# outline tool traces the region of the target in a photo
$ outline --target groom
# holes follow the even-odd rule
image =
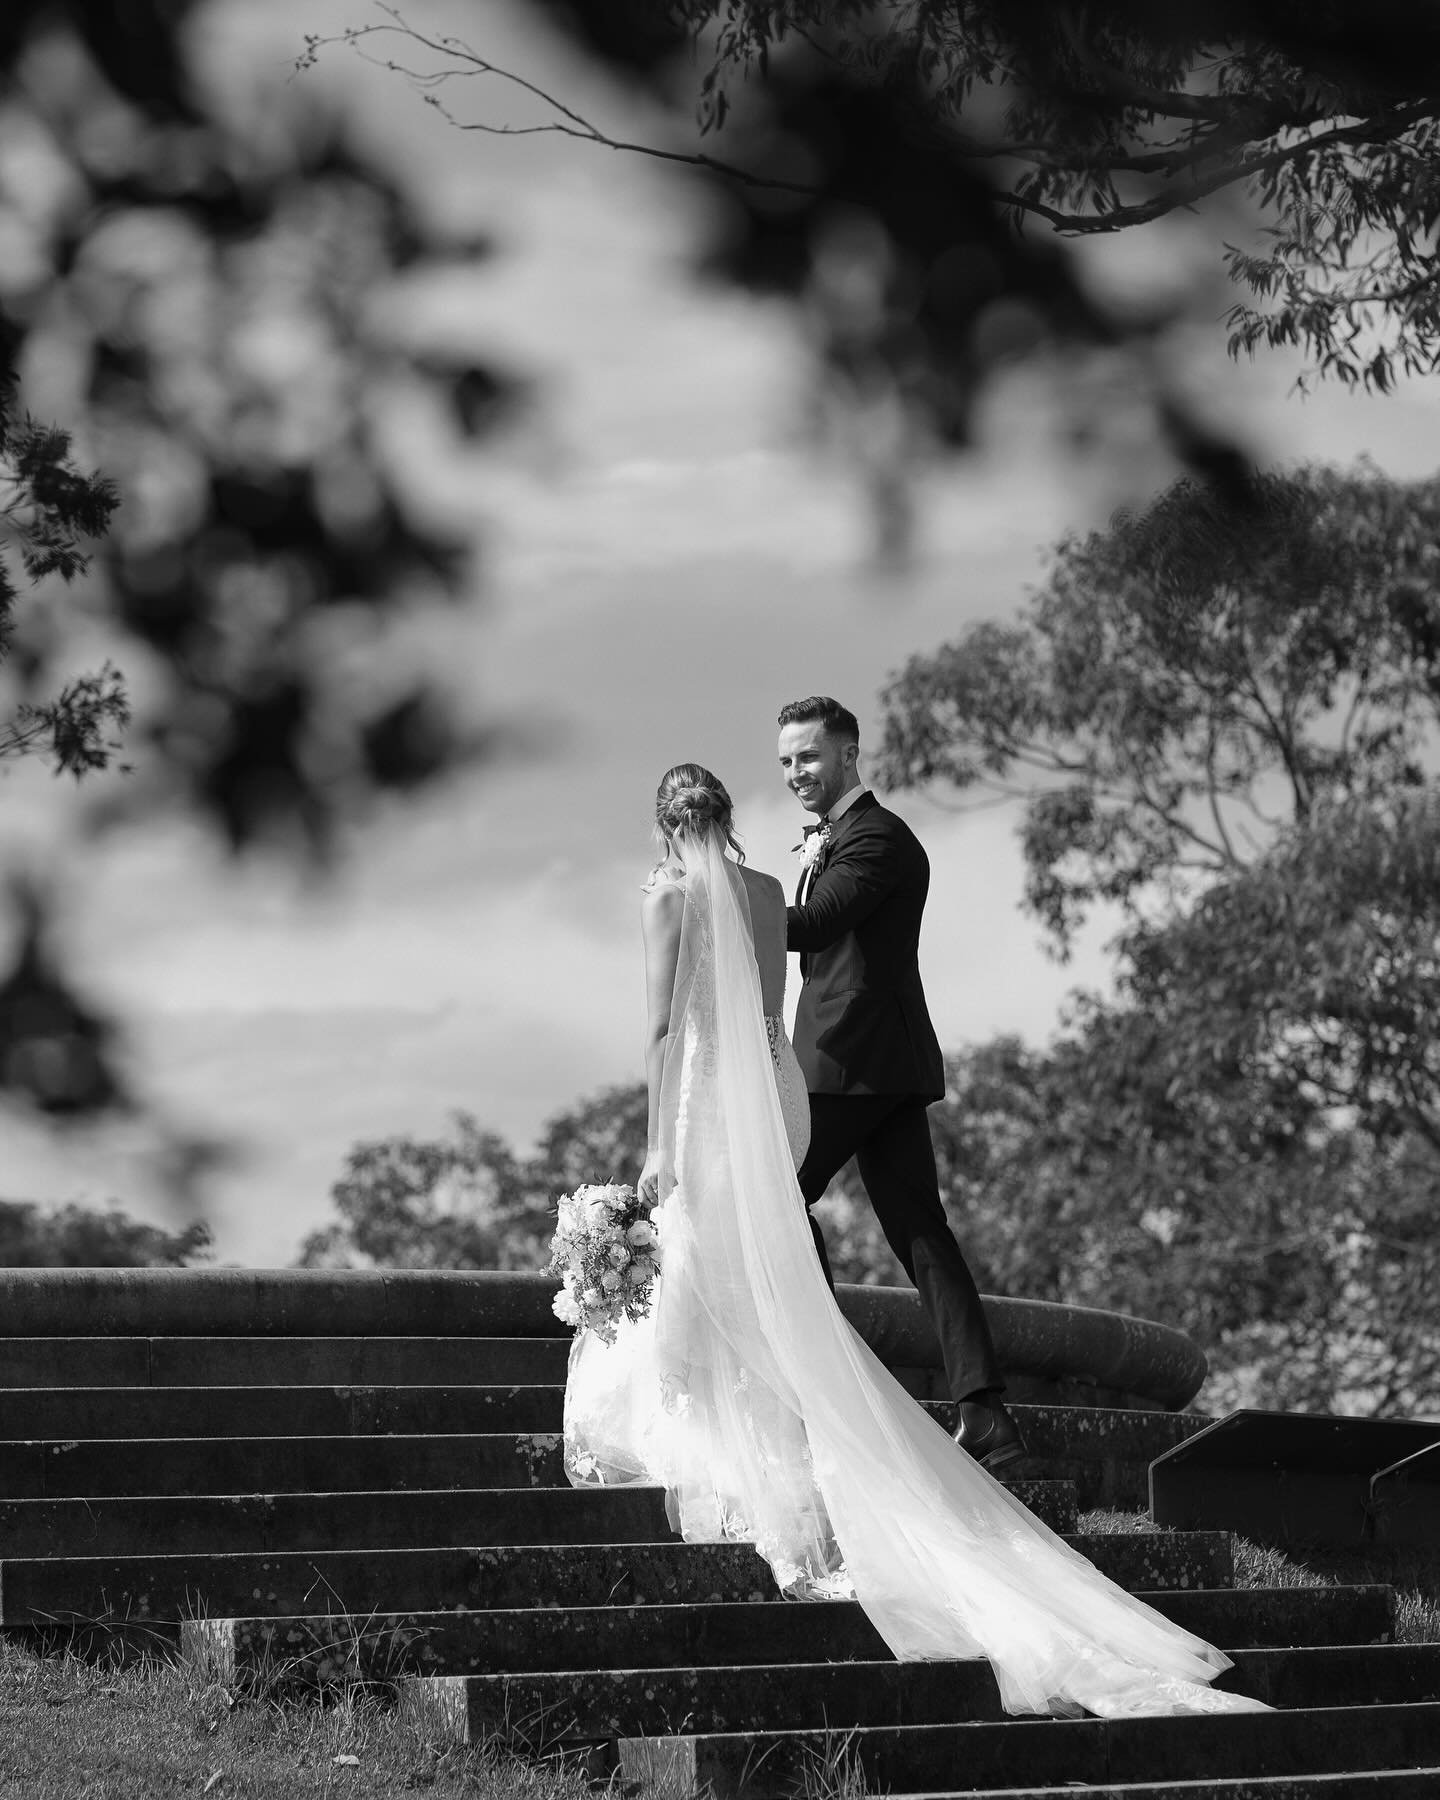
[[[917,1289],[938,1333],[950,1390],[960,1404],[956,1441],[993,1472],[1026,1453],[1021,1431],[1001,1400],[1003,1382],[976,1285],[948,1224],[941,1199],[925,1108],[946,1092],[942,1055],[926,1007],[918,969],[918,940],[929,880],[929,862],[916,836],[862,784],[858,773],[859,731],[855,716],[830,697],[792,701],[780,711],[779,760],[785,782],[819,823],[806,827],[802,877],[787,919],[787,948],[799,952],[804,984],[795,1021],[794,1047],[810,1093],[812,1139],[798,1178],[808,1208],[821,1198],[832,1178],[852,1156],[887,1239]],[[811,1215],[811,1226],[827,1281],[833,1282],[822,1234]]]

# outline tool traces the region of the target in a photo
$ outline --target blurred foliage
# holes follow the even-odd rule
[[[303,865],[324,864],[343,825],[364,816],[379,795],[412,791],[485,749],[483,731],[461,719],[439,677],[395,649],[393,628],[424,604],[448,604],[466,591],[468,546],[405,481],[386,436],[386,407],[423,398],[461,448],[498,418],[518,388],[502,369],[398,334],[383,305],[402,283],[485,256],[484,242],[448,234],[364,156],[313,96],[286,95],[284,65],[253,91],[206,86],[193,72],[190,33],[200,9],[188,0],[130,0],[123,8],[11,0],[0,19],[0,339],[19,379],[0,390],[0,476],[10,476],[3,521],[35,591],[18,597],[8,570],[0,590],[0,650],[13,722],[0,733],[0,755],[30,748],[77,777],[102,770],[125,732],[126,779],[98,784],[90,824],[112,827],[168,814],[201,823],[236,853],[270,848]],[[10,966],[0,970],[0,1096],[70,1119],[140,1107],[123,1073],[123,1037],[77,989],[41,870],[16,889],[22,903]],[[79,540],[108,526],[87,579]],[[34,391],[37,413],[64,426],[37,425],[23,409]],[[108,660],[77,670],[97,642]]]
[[[1236,505],[1246,501],[1248,462],[1242,447],[1207,423],[1160,344],[1192,296],[1139,306],[1106,298],[1056,232],[1017,230],[998,159],[977,149],[934,110],[927,60],[903,37],[914,17],[939,8],[714,4],[714,0],[594,0],[585,7],[545,6],[553,27],[647,102],[658,136],[645,142],[617,138],[523,72],[493,63],[484,40],[432,35],[408,22],[402,9],[379,6],[386,20],[307,40],[302,67],[338,43],[414,82],[429,104],[466,132],[554,133],[683,165],[708,195],[716,221],[697,263],[702,276],[790,304],[812,343],[818,375],[813,419],[856,462],[871,495],[881,557],[902,558],[909,546],[916,471],[927,458],[971,444],[980,392],[996,372],[1031,359],[1054,389],[1082,450],[1107,426],[1100,412],[1123,388],[1125,409],[1146,412],[1153,434]],[[1020,31],[1032,12],[991,3],[996,31]],[[899,34],[891,55],[872,33],[893,17]],[[719,133],[718,151],[696,147],[696,108],[701,126]],[[1093,360],[1102,379],[1091,396],[1080,374]],[[1047,66],[1035,78],[1060,84],[1065,71]],[[523,92],[525,116],[510,116]]]
[[[647,1090],[643,1082],[609,1087],[549,1119],[542,1128],[538,1151],[527,1167],[527,1178],[535,1189],[553,1198],[583,1185],[634,1181],[645,1161],[648,1117]]]
[[[77,996],[47,944],[43,904],[22,881],[14,888],[14,908],[20,927],[14,961],[0,982],[0,1087],[10,1099],[21,1099],[44,1116],[62,1120],[129,1108],[132,1102],[114,1052],[116,1027]]]
[[[176,1234],[136,1220],[117,1208],[100,1211],[73,1204],[47,1211],[27,1202],[0,1200],[0,1267],[186,1267],[210,1256],[210,1234],[205,1224],[196,1222]]]
[[[355,1145],[330,1196],[341,1219],[306,1238],[297,1263],[303,1267],[497,1268],[539,1270],[547,1263],[558,1195],[590,1182],[633,1181],[645,1160],[646,1088],[639,1083],[607,1089],[546,1121],[535,1157],[520,1160],[499,1135],[481,1130],[469,1114],[456,1115],[453,1139],[424,1141],[401,1137]]]
[[[1174,0],[1162,8],[1136,0],[657,0],[662,11],[683,22],[701,50],[699,118],[726,145],[752,106],[751,91],[788,67],[797,49],[815,69],[884,97],[915,142],[979,171],[997,207],[1073,237],[1139,229],[1236,187],[1257,207],[1265,228],[1254,249],[1224,246],[1228,273],[1254,297],[1230,310],[1231,350],[1297,344],[1317,373],[1385,392],[1397,373],[1432,373],[1440,356],[1440,279],[1434,260],[1434,208],[1440,185],[1440,110],[1433,73],[1440,62],[1440,16],[1396,0]]]
[[[397,1268],[540,1267],[542,1234],[549,1240],[516,1158],[498,1134],[481,1131],[471,1117],[462,1113],[456,1117],[454,1141],[417,1141],[404,1136],[357,1144],[347,1155],[345,1170],[330,1192],[340,1221],[306,1237],[297,1266],[325,1268]]]
[[[689,167],[722,202],[705,272],[799,305],[826,377],[820,409],[867,473],[885,551],[904,552],[916,458],[971,439],[978,393],[995,370],[1035,357],[1072,415],[1078,449],[1091,447],[1122,384],[1178,458],[1235,504],[1246,501],[1246,457],[1187,394],[1181,352],[1166,335],[1182,319],[1212,317],[1204,281],[1143,278],[1107,294],[1074,241],[1178,220],[1211,222],[1208,254],[1248,295],[1228,312],[1232,355],[1264,345],[1298,345],[1313,371],[1384,392],[1399,373],[1430,373],[1440,357],[1440,282],[1433,253],[1440,122],[1432,75],[1440,54],[1440,20],[1399,0],[1180,0],[1163,8],[1128,0],[594,0],[579,9],[553,0],[544,10],[556,28],[645,97],[657,125],[619,137],[524,70],[495,63],[485,39],[429,34],[392,5],[335,37],[310,36],[302,63],[338,41],[410,78],[430,104],[465,132],[552,133]],[[1091,358],[1104,375],[1090,401],[1076,375]]]
[[[1414,1133],[1382,1138],[1341,1118],[1322,1116],[1283,1084],[1273,1088],[1256,1070],[1216,1067],[1182,1087],[1173,1080],[1168,1027],[1137,1009],[1094,1009],[1046,1052],[1001,1038],[948,1059],[949,1089],[930,1116],[947,1207],[984,1290],[1123,1311],[1172,1323],[1206,1348],[1212,1372],[1199,1404],[1220,1411],[1242,1406],[1391,1414],[1440,1410],[1440,1332],[1433,1303],[1440,1267],[1433,1229],[1440,1177],[1432,1150]]]

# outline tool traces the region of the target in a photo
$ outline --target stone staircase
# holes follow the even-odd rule
[[[1006,1719],[984,1663],[896,1665],[855,1603],[784,1603],[750,1548],[675,1542],[656,1491],[574,1492],[564,1482],[558,1437],[567,1340],[525,1335],[467,1336],[439,1306],[427,1334],[302,1334],[293,1317],[229,1335],[148,1334],[94,1311],[75,1333],[0,1336],[0,1628],[39,1643],[76,1634],[173,1643],[227,1680],[398,1678],[403,1703],[463,1740],[500,1732],[535,1748],[584,1750],[596,1771],[680,1797],[702,1788],[765,1800],[844,1767],[891,1794],[1155,1796],[1271,1800],[1440,1795],[1440,1645],[1393,1645],[1393,1593],[1383,1586],[1235,1590],[1229,1538],[1221,1532],[1076,1532],[1079,1508],[1144,1508],[1147,1463],[1205,1421],[1168,1413],[1031,1403],[1019,1410],[1034,1452],[1013,1490],[1116,1580],[1235,1656],[1226,1684],[1272,1701],[1274,1715],[1120,1721]],[[343,1308],[319,1306],[317,1319],[344,1324]]]

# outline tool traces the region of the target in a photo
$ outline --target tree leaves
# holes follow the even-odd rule
[[[101,1211],[72,1204],[46,1211],[31,1203],[0,1199],[0,1267],[185,1267],[209,1257],[211,1240],[208,1226],[198,1221],[174,1233],[134,1219],[116,1207]]]
[[[608,1089],[551,1118],[542,1129],[540,1147],[531,1159],[518,1158],[499,1135],[482,1130],[469,1114],[457,1114],[453,1140],[422,1140],[400,1137],[355,1145],[331,1194],[340,1221],[306,1237],[298,1263],[308,1267],[541,1268],[547,1256],[557,1196],[585,1183],[631,1179],[645,1160],[647,1092],[640,1083]]]
[[[885,690],[877,781],[896,788],[938,785],[1023,797],[1028,902],[1062,951],[1093,906],[1113,902],[1138,914],[1173,910],[1210,881],[1246,868],[1284,826],[1335,800],[1383,796],[1417,781],[1436,728],[1440,482],[1394,483],[1363,464],[1352,472],[1312,468],[1254,478],[1249,505],[1237,513],[1204,484],[1182,480],[1140,514],[1118,516],[1108,530],[1060,544],[1046,582],[1014,627],[980,622],[954,643],[911,660]]]
[[[879,783],[1020,796],[1027,903],[1062,952],[1096,906],[1120,908],[1115,998],[1075,997],[1066,1031],[1042,1054],[1003,1039],[951,1060],[951,1094],[931,1115],[952,1217],[992,1287],[1174,1319],[1208,1347],[1223,1377],[1218,1403],[1427,1410],[1440,1404],[1440,1332],[1434,1327],[1434,1208],[1440,1185],[1440,784],[1435,778],[1440,667],[1440,483],[1395,483],[1366,467],[1261,477],[1238,515],[1199,484],[1179,483],[1145,512],[1058,547],[1049,578],[1016,627],[985,624],[907,666],[886,691]]]
[[[1440,31],[1431,15],[1396,6],[1383,27],[1362,0],[1319,8],[1250,0],[1141,7],[1130,3],[1017,5],[1011,0],[968,0],[954,6],[840,6],[807,0],[679,0],[656,8],[681,20],[703,59],[696,111],[704,131],[721,134],[728,90],[765,85],[779,45],[793,63],[808,49],[857,88],[902,96],[915,138],[957,148],[1019,222],[1034,216],[1069,236],[1137,229],[1238,186],[1259,202],[1268,225],[1260,249],[1227,246],[1224,266],[1258,303],[1237,302],[1227,317],[1232,352],[1299,343],[1318,372],[1350,384],[1387,392],[1397,373],[1431,371],[1440,352],[1440,283],[1433,266],[1434,193],[1440,185],[1440,123],[1431,76],[1440,56]],[[731,138],[744,162],[743,134]]]
[[[1431,1300],[1440,1265],[1431,1230],[1437,1186],[1434,1162],[1407,1138],[1381,1144],[1362,1129],[1318,1123],[1297,1095],[1223,1059],[1176,1074],[1174,1023],[1134,1007],[1089,1005],[1057,1043],[1040,1053],[1004,1037],[947,1058],[948,1096],[930,1115],[948,1213],[984,1290],[1117,1310],[1173,1323],[1207,1348],[1212,1374],[1199,1403],[1216,1409],[1244,1405],[1335,1411],[1429,1411],[1440,1402],[1440,1341]]]

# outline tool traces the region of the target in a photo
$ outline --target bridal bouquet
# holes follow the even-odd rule
[[[659,1259],[658,1234],[643,1203],[628,1184],[585,1185],[560,1198],[547,1273],[563,1275],[563,1284],[553,1303],[554,1314],[566,1325],[589,1328],[606,1343],[614,1343],[619,1318],[638,1319],[647,1314]]]

